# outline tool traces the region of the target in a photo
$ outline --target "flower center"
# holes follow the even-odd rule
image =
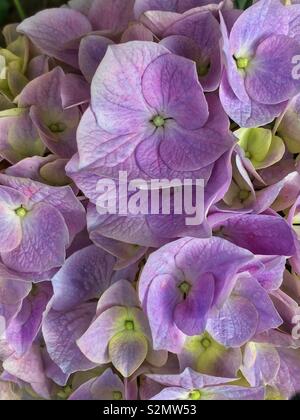
[[[199,63],[197,66],[197,72],[199,77],[204,77],[208,74],[211,67],[211,65],[210,63],[206,64]]]
[[[67,400],[69,398],[73,391],[71,386],[66,386],[66,387],[62,389],[62,390],[58,392],[57,396],[61,399],[63,400]]]
[[[191,285],[187,282],[184,282],[179,285],[179,289],[183,295],[184,297],[184,299],[186,299],[191,289]]]
[[[66,129],[66,125],[64,123],[60,122],[56,123],[54,123],[49,126],[49,128],[52,133],[61,133],[65,131]]]
[[[194,390],[190,392],[189,396],[189,400],[201,400],[202,395],[201,394],[200,390]]]
[[[201,340],[201,346],[206,350],[211,347],[212,342],[211,341],[210,339],[206,338],[205,338]]]
[[[251,193],[249,191],[245,190],[241,190],[239,194],[239,197],[242,202],[246,201],[250,196]]]
[[[164,126],[165,124],[165,118],[160,115],[156,115],[151,121],[155,126],[155,127],[159,128]]]
[[[126,320],[128,321],[125,321],[125,330],[129,331],[133,331],[135,326],[134,327],[134,322],[130,320]]]
[[[28,211],[24,208],[21,205],[21,207],[15,210],[16,215],[21,218],[23,218],[27,215]]]
[[[239,69],[243,70],[247,68],[249,64],[250,61],[249,58],[243,57],[241,57],[236,59],[237,67]]]
[[[123,398],[123,396],[121,392],[119,391],[114,391],[113,394],[113,400],[122,400]]]

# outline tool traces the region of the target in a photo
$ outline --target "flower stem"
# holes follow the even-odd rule
[[[15,7],[16,8],[21,20],[24,20],[26,17],[26,15],[23,7],[20,2],[20,0],[13,0]]]

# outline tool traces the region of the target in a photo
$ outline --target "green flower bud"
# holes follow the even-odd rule
[[[8,102],[12,103],[15,98],[19,95],[28,82],[26,74],[29,58],[29,43],[26,37],[18,35],[15,31],[15,28],[10,25],[3,33],[8,44],[6,48],[0,49],[0,110],[5,109],[2,105],[4,97]],[[7,108],[11,108],[11,106],[7,106]]]
[[[285,147],[281,138],[273,135],[271,130],[260,128],[241,128],[234,133],[239,139],[238,143],[245,153],[245,155],[252,163],[255,169],[259,170],[273,165],[281,160],[285,152]]]

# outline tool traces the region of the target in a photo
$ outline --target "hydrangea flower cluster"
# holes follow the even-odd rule
[[[45,10],[3,30],[6,45],[0,53],[0,399],[100,400],[287,400],[300,390],[300,18],[300,5],[298,1],[260,0],[244,11],[236,9],[231,0],[72,0],[63,7]],[[185,216],[174,209],[167,214],[99,212],[99,183],[106,179],[117,180],[120,173],[127,174],[128,183],[138,180],[146,185],[156,179],[203,181],[203,220],[198,225],[186,225]]]

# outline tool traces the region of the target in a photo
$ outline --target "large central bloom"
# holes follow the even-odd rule
[[[195,64],[191,61],[173,54],[162,46],[148,42],[133,42],[123,45],[110,47],[93,80],[91,108],[87,111],[81,123],[78,136],[79,158],[79,170],[90,166],[100,169],[103,175],[117,175],[119,170],[127,170],[134,176],[140,176],[145,179],[165,176],[172,178],[182,172],[201,171],[201,175],[207,179],[213,164],[231,147],[232,142],[227,133],[227,120],[221,110],[214,106],[214,111],[219,113],[218,121],[210,119],[208,105],[198,78]]]
[[[91,105],[82,118],[77,135],[78,153],[67,166],[68,173],[94,205],[97,200],[97,182],[104,177],[118,179],[120,170],[128,173],[128,180],[137,179],[147,180],[156,179],[203,179],[206,187],[205,205],[206,209],[225,192],[229,174],[224,168],[228,169],[228,158],[233,146],[233,139],[229,132],[229,121],[222,108],[219,100],[215,94],[204,95],[203,90],[198,80],[197,69],[194,62],[174,54],[161,45],[149,42],[138,41],[116,46],[110,46],[93,79],[92,86]],[[101,235],[139,245],[154,246],[161,242],[154,240],[148,224],[140,220],[130,221],[126,218],[106,221],[103,217],[96,221],[92,215],[93,230],[101,225]],[[168,229],[168,239],[188,234],[182,231],[175,233],[176,225],[173,221]],[[143,225],[143,240],[138,239],[137,229]],[[135,225],[135,239],[129,231],[131,222]],[[223,161],[221,174],[219,163]]]

